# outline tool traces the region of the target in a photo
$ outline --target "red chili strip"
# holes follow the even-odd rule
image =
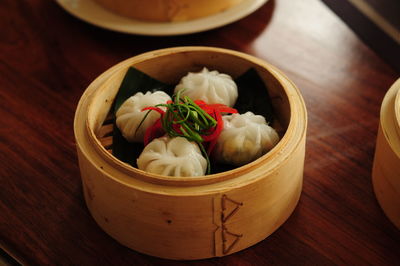
[[[201,100],[195,100],[194,102],[202,109],[216,120],[217,122],[216,126],[206,132],[201,136],[206,143],[208,144],[207,153],[210,154],[214,148],[217,142],[219,136],[223,129],[223,124],[222,113],[237,113],[239,112],[235,109],[222,104],[208,104]],[[142,109],[142,111],[148,110],[152,110],[156,111],[161,114],[161,118],[160,118],[150,127],[146,130],[144,138],[144,144],[146,145],[150,142],[155,138],[163,136],[165,134],[165,130],[163,129],[161,120],[166,113],[162,109],[158,107],[147,107]],[[182,134],[181,125],[173,124],[172,126],[173,130],[179,134]],[[167,103],[168,104],[174,103],[170,99]]]
[[[141,110],[142,111],[151,110],[156,111],[162,115],[165,113],[162,109],[158,107],[154,107],[150,106],[151,107],[146,107]]]
[[[153,125],[147,128],[144,137],[144,144],[145,146],[149,143],[155,138],[163,136],[165,133],[165,132],[162,126],[161,119],[162,118],[160,118],[156,120],[156,121]]]

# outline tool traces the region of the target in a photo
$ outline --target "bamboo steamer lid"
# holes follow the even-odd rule
[[[398,79],[392,86],[386,94],[382,103],[376,148],[372,174],[373,185],[375,194],[380,205],[387,216],[394,224],[398,228],[400,229],[400,79]]]
[[[177,47],[149,52],[129,59],[113,67],[101,75],[87,88],[78,105],[75,116],[74,128],[85,201],[92,216],[103,230],[122,244],[134,250],[147,254],[164,258],[189,260],[228,255],[248,247],[264,239],[280,227],[293,211],[301,194],[305,151],[305,141],[307,122],[306,107],[297,87],[275,67],[257,58],[231,50],[209,47]],[[282,128],[282,137],[279,143],[269,152],[251,163],[229,171],[197,178],[169,177],[147,173],[124,163],[112,156],[101,143],[99,133],[106,118],[123,77],[130,65],[164,82],[173,84],[189,71],[199,70],[204,66],[224,72],[236,77],[252,67],[256,69],[268,88],[277,116],[277,126]]]

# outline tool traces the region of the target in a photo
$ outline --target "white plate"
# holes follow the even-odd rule
[[[134,34],[160,36],[186,34],[204,31],[219,27],[236,21],[250,14],[262,6],[267,0],[246,0],[240,4],[217,14],[194,20],[182,22],[155,23],[136,20],[117,15],[103,8],[92,0],[55,0],[58,4],[71,14],[91,24],[107,29],[120,32]]]

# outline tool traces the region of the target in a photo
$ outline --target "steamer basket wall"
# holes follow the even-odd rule
[[[393,223],[396,227],[400,229],[400,78],[391,87],[386,94],[381,107],[380,119],[373,167],[372,174],[372,181],[375,194],[380,205],[387,216]]]

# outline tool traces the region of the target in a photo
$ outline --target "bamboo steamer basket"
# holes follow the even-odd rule
[[[372,180],[375,194],[380,205],[387,216],[393,223],[396,227],[400,229],[400,79],[398,79],[392,86],[386,94],[382,103],[380,117],[380,122],[377,139],[374,161],[372,175]]]
[[[241,3],[244,0],[181,0],[177,1],[165,0],[132,0],[128,1],[124,0],[94,0],[107,9],[112,11],[117,14],[135,19],[157,22],[186,21],[204,17],[224,11]]]
[[[224,256],[246,248],[264,239],[281,226],[294,210],[301,194],[305,151],[305,142],[307,119],[305,104],[299,91],[294,84],[277,69],[268,63],[246,54],[224,49],[208,47],[177,47],[149,52],[129,59],[113,67],[98,77],[85,91],[77,107],[74,124],[76,143],[85,200],[90,213],[101,228],[120,243],[139,252],[163,258],[188,260]],[[189,71],[198,71],[204,66],[224,72],[236,77],[252,67],[256,69],[268,88],[277,116],[277,127],[282,128],[282,137],[279,143],[268,153],[247,165],[224,172],[196,178],[170,177],[147,173],[122,162],[115,158],[107,149],[111,145],[101,133],[111,106],[120,84],[127,70],[131,65],[153,77],[167,83],[174,84]]]

